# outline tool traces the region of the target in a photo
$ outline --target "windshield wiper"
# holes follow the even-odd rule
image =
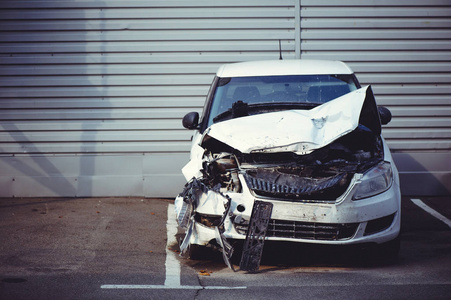
[[[237,118],[250,115],[249,114],[249,106],[247,102],[244,102],[240,100],[232,104],[232,108],[231,108],[224,112],[216,116],[213,120],[213,122],[216,122],[221,119],[227,118],[231,115],[231,118]]]

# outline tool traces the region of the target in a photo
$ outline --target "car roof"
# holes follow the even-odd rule
[[[315,75],[338,74],[353,74],[353,71],[344,63],[340,61],[314,60],[297,59],[295,60],[279,60],[257,61],[241,62],[239,63],[225,64],[220,67],[216,75],[219,77],[238,77],[261,76],[297,75]]]

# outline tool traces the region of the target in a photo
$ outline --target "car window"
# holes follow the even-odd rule
[[[231,108],[233,103],[240,101],[244,102],[250,105],[255,104],[296,103],[312,103],[321,104],[341,96],[357,89],[356,83],[353,75],[289,75],[285,76],[266,76],[244,77],[220,78],[216,87],[212,101],[208,125],[212,124],[215,117]]]

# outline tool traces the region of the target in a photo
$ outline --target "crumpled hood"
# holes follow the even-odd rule
[[[357,128],[359,123],[366,126],[376,134],[381,134],[381,125],[374,97],[370,85],[342,96],[309,110],[290,110],[243,117],[233,119],[214,124],[204,133],[244,153],[261,152],[294,152],[301,155],[310,153],[314,150],[327,145]]]

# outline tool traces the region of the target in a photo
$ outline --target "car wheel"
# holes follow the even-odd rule
[[[399,236],[394,239],[388,242],[381,244],[378,246],[379,258],[388,262],[395,262],[398,258],[399,253],[400,249],[400,236]]]
[[[205,246],[203,246],[195,244],[190,244],[188,250],[188,254],[189,258],[195,260],[200,260],[205,259],[210,256],[211,249]]]
[[[397,261],[400,248],[400,238],[399,236],[394,239],[390,241],[380,244],[373,244],[365,245],[359,249],[359,258],[358,263],[367,266],[392,264]]]

